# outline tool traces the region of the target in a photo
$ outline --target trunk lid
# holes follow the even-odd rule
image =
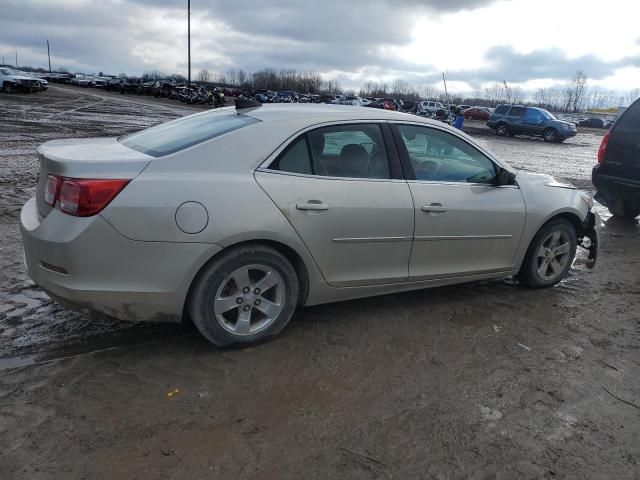
[[[133,179],[144,170],[153,157],[129,148],[123,145],[114,138],[88,138],[86,139],[72,139],[56,140],[44,143],[38,147],[38,154],[40,162],[39,177],[36,192],[36,199],[39,214],[44,218],[53,208],[44,201],[44,193],[48,175],[55,175],[73,178],[98,179]]]

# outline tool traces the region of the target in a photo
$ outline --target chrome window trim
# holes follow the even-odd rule
[[[254,172],[261,173],[301,177],[329,180],[352,181],[382,182],[385,183],[407,183],[407,181],[403,179],[390,179],[368,178],[347,177],[325,176],[309,174],[304,174],[259,168]]]
[[[422,180],[415,180],[407,180],[408,185],[409,184],[423,185],[428,184],[434,185],[457,186],[462,186],[485,187],[499,188],[512,189],[519,189],[519,185],[496,185],[489,183],[476,183],[462,182],[444,181]]]

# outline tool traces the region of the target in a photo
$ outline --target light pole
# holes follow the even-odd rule
[[[51,74],[51,69],[50,52],[50,48],[49,41],[47,38],[47,43],[48,59],[49,71]]]
[[[190,0],[187,0],[188,10],[187,15],[188,13],[188,86],[190,89],[191,85],[191,56],[190,35]]]

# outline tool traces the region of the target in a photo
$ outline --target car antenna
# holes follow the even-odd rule
[[[261,107],[262,105],[261,103],[255,100],[246,98],[239,98],[241,97],[235,99],[235,105],[236,111],[240,114],[239,110],[252,110]]]

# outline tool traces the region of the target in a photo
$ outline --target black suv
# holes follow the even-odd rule
[[[595,197],[599,202],[606,206],[615,217],[633,219],[640,213],[640,99],[638,99],[620,115],[613,125],[602,138],[598,154],[598,164],[592,169],[592,181],[598,191]]]
[[[495,108],[487,124],[490,128],[495,130],[498,135],[503,136],[511,136],[519,134],[541,136],[546,142],[561,142],[568,138],[576,135],[577,131],[575,124],[565,121],[556,119],[553,115],[544,109],[514,105],[500,105]]]

